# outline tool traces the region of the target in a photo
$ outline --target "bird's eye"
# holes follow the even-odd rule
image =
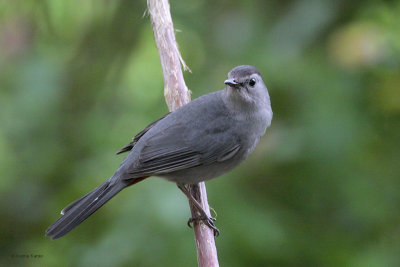
[[[256,81],[254,78],[250,79],[249,84],[249,85],[253,87],[256,83]]]

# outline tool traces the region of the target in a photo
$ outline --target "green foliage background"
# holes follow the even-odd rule
[[[221,266],[400,266],[400,1],[321,1],[317,0],[253,1],[197,1],[171,0],[171,8],[181,52],[194,73],[184,73],[193,98],[222,88],[227,72],[236,65],[254,64],[262,73],[270,92],[274,113],[273,123],[255,151],[243,165],[225,176],[207,183],[210,204],[218,213],[217,226],[223,231],[216,241]],[[67,236],[54,242],[44,238],[44,231],[58,216],[61,209],[108,178],[124,158],[113,154],[144,127],[167,112],[163,97],[163,83],[160,65],[148,16],[143,17],[146,1],[66,0],[0,1],[0,266],[196,266],[194,234],[185,224],[189,216],[188,202],[174,184],[153,177],[124,191]],[[42,255],[41,259],[23,258],[26,254]]]

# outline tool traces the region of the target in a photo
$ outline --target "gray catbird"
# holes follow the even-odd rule
[[[229,72],[225,89],[198,98],[151,124],[133,138],[131,142],[117,153],[130,152],[115,173],[100,186],[72,203],[62,210],[62,216],[46,230],[46,235],[52,239],[62,237],[82,222],[114,196],[123,189],[140,181],[150,176],[156,176],[164,178],[177,184],[199,211],[201,220],[216,231],[218,231],[212,222],[216,219],[207,216],[203,209],[190,194],[186,186],[217,177],[231,170],[243,161],[254,149],[260,137],[264,134],[272,119],[272,111],[268,91],[259,72],[254,66],[237,66]]]

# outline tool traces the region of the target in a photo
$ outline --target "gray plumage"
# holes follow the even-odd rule
[[[61,237],[78,225],[121,190],[150,176],[158,176],[169,180],[181,185],[192,184],[218,177],[232,169],[242,162],[254,149],[260,137],[264,134],[272,119],[272,112],[268,91],[260,74],[257,69],[251,66],[238,66],[229,73],[225,89],[199,97],[188,104],[152,123],[142,131],[127,145],[117,153],[130,152],[115,173],[105,183],[69,205],[64,209],[60,218],[47,229],[46,235],[53,239]]]

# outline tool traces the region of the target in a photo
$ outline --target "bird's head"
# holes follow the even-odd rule
[[[244,65],[233,68],[228,74],[228,79],[224,82],[226,86],[226,90],[231,99],[236,102],[236,101],[245,103],[253,105],[258,104],[264,105],[269,104],[269,97],[266,85],[265,85],[260,73],[255,67],[247,65]]]

